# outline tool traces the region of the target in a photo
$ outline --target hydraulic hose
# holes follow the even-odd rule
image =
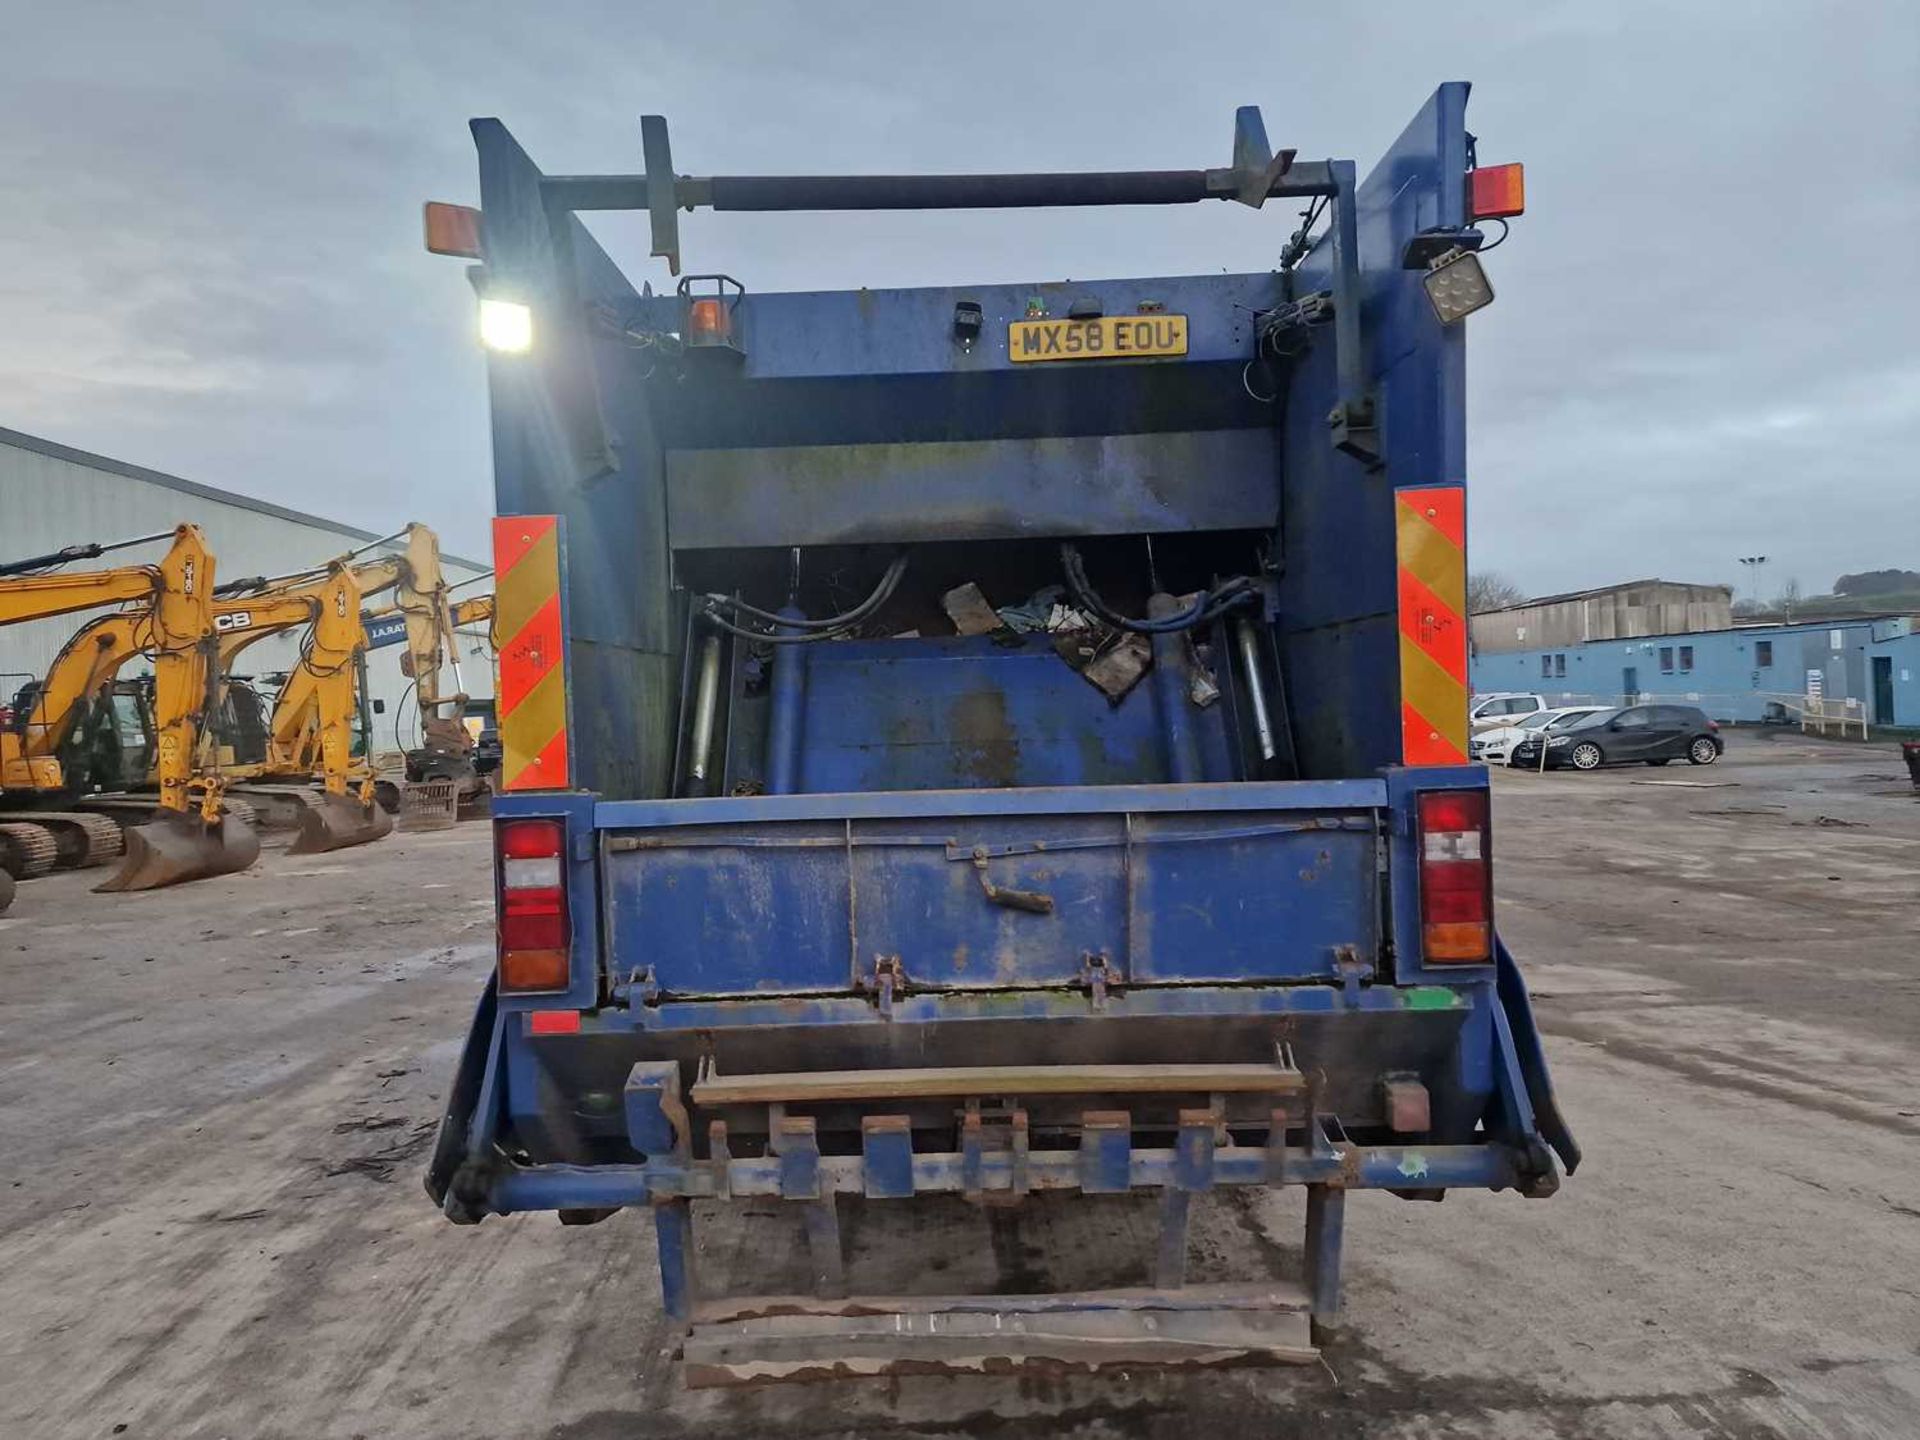
[[[892,560],[873,591],[855,607],[839,615],[819,619],[788,617],[758,608],[741,599],[713,593],[703,598],[703,618],[710,624],[732,635],[772,644],[806,643],[834,638],[871,617],[891,598],[907,568],[909,556],[903,551]],[[723,608],[732,610],[734,614],[799,634],[744,627],[720,613]]]
[[[1257,598],[1257,583],[1253,577],[1239,576],[1229,579],[1214,590],[1201,592],[1188,608],[1174,615],[1155,619],[1138,619],[1119,614],[1095,591],[1087,577],[1078,547],[1072,544],[1062,544],[1061,556],[1069,590],[1077,604],[1109,624],[1128,631],[1150,635],[1182,631],[1209,623],[1224,614]]]

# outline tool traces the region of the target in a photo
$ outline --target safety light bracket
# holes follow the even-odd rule
[[[1450,250],[1478,251],[1484,242],[1484,232],[1471,226],[1432,226],[1410,237],[1403,249],[1401,264],[1403,269],[1426,270]]]

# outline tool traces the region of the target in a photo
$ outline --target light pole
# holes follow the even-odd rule
[[[1739,556],[1739,562],[1746,570],[1750,577],[1749,592],[1757,604],[1760,603],[1760,575],[1768,559],[1766,555]]]

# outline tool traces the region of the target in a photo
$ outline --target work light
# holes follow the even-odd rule
[[[1471,251],[1455,248],[1437,258],[1421,280],[1437,318],[1444,325],[1456,324],[1468,315],[1492,302],[1494,294],[1479,257]]]
[[[482,299],[480,303],[479,324],[481,339],[488,349],[508,353],[523,353],[530,348],[533,336],[532,315],[529,306],[515,302],[495,299]]]

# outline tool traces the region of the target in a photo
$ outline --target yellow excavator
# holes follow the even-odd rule
[[[317,853],[369,842],[390,832],[391,822],[371,804],[372,773],[353,759],[351,733],[359,656],[367,644],[361,625],[361,599],[366,592],[397,588],[403,606],[433,608],[444,590],[435,535],[418,524],[387,540],[406,539],[403,553],[362,560],[358,551],[322,567],[269,581],[263,577],[218,586],[212,611],[217,647],[211,713],[224,710],[230,665],[249,644],[303,625],[310,627],[301,658],[277,697],[260,759],[238,765],[223,763],[214,725],[202,725],[195,772],[227,786],[226,801],[235,811],[266,807],[271,821],[299,828],[289,854]],[[114,681],[124,663],[157,649],[147,615],[124,612],[94,620],[71,639],[41,689],[29,731],[30,756],[51,758],[67,743],[80,716],[95,714],[103,701],[126,702],[139,710],[143,729],[153,730],[157,687]],[[278,785],[231,785],[234,780],[292,782]],[[309,783],[318,772],[324,788],[316,795]],[[160,779],[156,752],[152,785]]]
[[[413,524],[400,534],[406,542],[403,552],[366,559],[347,557],[329,563],[321,580],[260,582],[260,593],[243,597],[223,596],[216,608],[223,675],[248,644],[301,623],[293,607],[310,603],[315,607],[300,661],[278,690],[267,727],[265,759],[225,769],[232,780],[298,782],[282,786],[243,785],[238,792],[254,803],[297,804],[299,833],[288,853],[317,853],[369,842],[391,831],[391,819],[375,802],[372,770],[352,755],[352,724],[357,709],[359,660],[369,646],[361,615],[364,596],[393,589],[396,611],[411,616],[445,614],[447,608],[436,535],[424,525]],[[323,776],[323,791],[317,796],[304,784],[317,772]]]
[[[125,654],[152,654],[158,800],[135,802],[152,817],[124,830],[125,857],[120,869],[95,889],[107,891],[140,890],[245,869],[258,857],[259,838],[225,800],[223,776],[196,772],[199,738],[218,676],[213,557],[198,526],[181,525],[171,532],[105,545],[80,547],[0,567],[0,624],[61,616],[107,605],[127,606],[82,628],[63,650],[28,710],[0,738],[0,823],[7,841],[25,845],[42,833],[58,859],[63,835],[70,853],[94,854],[94,827],[75,824],[86,812],[53,807],[73,797],[58,760],[59,743],[79,708],[124,661]],[[67,563],[163,538],[172,540],[159,564],[67,573]]]

